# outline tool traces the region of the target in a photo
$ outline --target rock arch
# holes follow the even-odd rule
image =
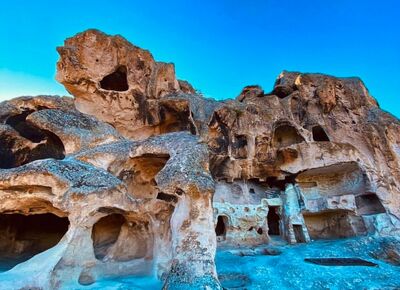
[[[93,248],[96,259],[103,261],[110,261],[121,262],[145,258],[149,259],[153,257],[153,235],[150,222],[146,219],[127,213],[113,213],[99,219],[93,226],[92,233]]]

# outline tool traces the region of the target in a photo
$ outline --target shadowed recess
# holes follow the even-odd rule
[[[280,125],[275,129],[274,133],[273,142],[274,146],[280,148],[280,147],[284,147],[303,142],[304,140],[293,126],[287,125]]]
[[[17,264],[27,260],[35,255],[44,251],[56,245],[68,230],[69,222],[67,217],[59,217],[53,214],[48,213],[44,214],[27,215],[17,214],[0,214],[0,271],[9,270]]]
[[[39,129],[28,121],[26,119],[33,111],[28,110],[20,114],[8,117],[6,124],[12,127],[17,133],[17,135],[4,133],[0,134],[0,168],[11,168],[20,166],[33,161],[47,158],[64,159],[65,155],[65,149],[63,144],[59,137],[49,131]]]
[[[226,233],[226,229],[228,220],[226,216],[218,216],[217,220],[217,224],[215,230],[217,236],[220,236],[225,237]]]
[[[130,88],[129,87],[127,80],[127,70],[125,66],[119,66],[114,72],[104,77],[100,82],[100,86],[102,89],[116,91],[126,91]]]
[[[324,129],[320,126],[314,126],[312,129],[313,140],[316,141],[330,141],[329,138],[326,133]]]
[[[377,266],[377,264],[358,258],[307,258],[303,260],[305,261],[314,264],[326,266],[366,266],[373,267]]]

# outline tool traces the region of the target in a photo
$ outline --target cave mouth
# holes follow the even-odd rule
[[[37,160],[51,158],[60,160],[65,158],[65,148],[60,138],[50,131],[40,129],[26,119],[34,110],[26,110],[20,114],[8,117],[6,124],[12,127],[21,137],[17,138],[10,136],[0,137],[0,168],[5,168],[5,169],[17,167],[31,162]],[[31,142],[24,141],[24,138]]]
[[[130,88],[129,87],[127,79],[127,70],[126,66],[119,66],[114,72],[104,77],[100,82],[100,86],[102,89],[116,91],[126,91]]]
[[[316,240],[324,240],[344,238],[356,236],[358,234],[353,227],[350,213],[346,211],[342,210],[334,210],[336,211],[323,212],[312,214],[303,215],[307,229],[311,239]]]
[[[295,225],[294,223],[293,228],[293,230],[296,242],[299,243],[305,243],[306,241],[303,230],[303,226],[301,225]]]
[[[166,165],[170,157],[168,154],[144,154],[139,156],[130,158],[129,163],[123,170],[118,173],[118,178],[126,183],[128,187],[128,191],[134,198],[157,198],[161,199],[165,196],[159,192],[157,187],[156,176]],[[119,168],[115,169],[119,171]]]
[[[60,241],[67,231],[69,226],[69,221],[67,217],[59,217],[49,212],[44,214],[23,215],[21,214],[0,214],[0,272],[6,271],[12,268],[16,265],[20,263],[28,260],[32,257],[53,247]]]
[[[172,104],[165,103],[161,104],[159,113],[160,117],[160,123],[158,127],[159,134],[163,134],[173,132],[185,131],[189,131],[192,135],[196,135],[197,130],[195,124],[194,124],[191,116],[192,114],[188,105],[183,108],[176,107]]]
[[[274,207],[270,206],[269,209],[267,217],[268,225],[268,235],[280,235],[280,217],[277,212],[279,208],[280,207]]]
[[[122,225],[127,221],[124,216],[120,214],[112,214],[102,218],[93,226],[92,233],[92,237],[95,257],[99,260],[103,260],[105,258],[110,247],[116,243],[120,234]]]
[[[321,126],[315,126],[312,128],[312,132],[313,140],[316,141],[330,141],[330,140],[325,131]]]
[[[361,215],[369,215],[376,214],[385,213],[386,211],[383,205],[377,195],[373,193],[362,195],[356,197],[357,212]]]
[[[232,144],[231,148],[233,157],[236,159],[246,159],[248,154],[248,147],[247,136],[245,135],[235,135],[233,141],[232,139]]]
[[[282,124],[284,125],[280,125],[275,129],[273,137],[273,145],[278,148],[285,147],[295,144],[300,143],[304,141],[304,139],[298,132],[295,127],[291,126],[292,125]]]
[[[223,239],[226,235],[227,229],[228,218],[225,216],[221,216],[220,214],[217,219],[217,224],[215,228],[216,236],[219,237],[223,237]]]
[[[92,229],[92,237],[94,254],[96,259],[106,262],[107,261],[114,261],[121,262],[144,258],[148,260],[152,260],[154,238],[151,229],[150,222],[140,217],[129,217],[129,214],[113,213],[101,218],[95,223]]]

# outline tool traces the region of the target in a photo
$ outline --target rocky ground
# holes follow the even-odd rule
[[[229,289],[400,289],[400,268],[397,264],[400,260],[394,258],[391,262],[375,259],[383,256],[376,255],[388,245],[400,244],[393,239],[362,237],[332,241],[317,241],[307,244],[299,244],[294,246],[280,245],[263,248],[257,248],[253,250],[246,249],[242,251],[225,249],[217,252],[216,262],[219,278],[223,287]],[[323,258],[321,257],[352,258],[359,258],[374,263],[378,265],[373,267],[365,266],[323,266],[305,262],[305,258]]]
[[[0,103],[0,289],[166,289],[339,289],[399,289],[400,233],[400,120],[382,110],[360,78],[340,78],[326,75],[284,71],[278,76],[271,92],[266,92],[258,85],[246,86],[236,98],[221,101],[205,98],[186,81],[177,79],[174,64],[156,61],[149,51],[137,47],[119,35],[111,36],[96,30],[87,30],[65,40],[64,45],[58,48],[57,79],[73,97],[44,96],[22,97]],[[332,258],[312,263],[306,259]]]
[[[224,289],[400,289],[400,258],[398,254],[400,247],[400,239],[390,238],[360,237],[338,240],[314,241],[308,244],[288,245],[280,240],[274,240],[270,245],[252,248],[224,248],[217,251],[216,262],[219,279]],[[154,278],[140,277],[127,277],[115,279],[102,279],[91,285],[83,286],[73,282],[65,285],[65,289],[127,289],[161,289],[162,283]],[[374,263],[377,266],[324,266],[305,262],[304,259],[311,258],[329,258],[357,258]]]

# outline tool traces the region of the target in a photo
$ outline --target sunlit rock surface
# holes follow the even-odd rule
[[[0,272],[1,289],[202,289],[257,289],[392,288],[400,285],[398,278],[400,259],[400,177],[399,173],[400,123],[395,117],[381,110],[360,79],[283,71],[269,94],[258,85],[246,86],[235,100],[217,101],[203,97],[186,81],[176,79],[174,65],[155,61],[150,52],[134,46],[120,36],[110,36],[95,30],[89,30],[67,39],[58,49],[57,78],[74,97],[41,96],[17,98],[0,104]],[[364,264],[375,263],[377,267],[338,265],[327,266],[311,264],[303,259],[336,258],[332,262],[365,260]]]

